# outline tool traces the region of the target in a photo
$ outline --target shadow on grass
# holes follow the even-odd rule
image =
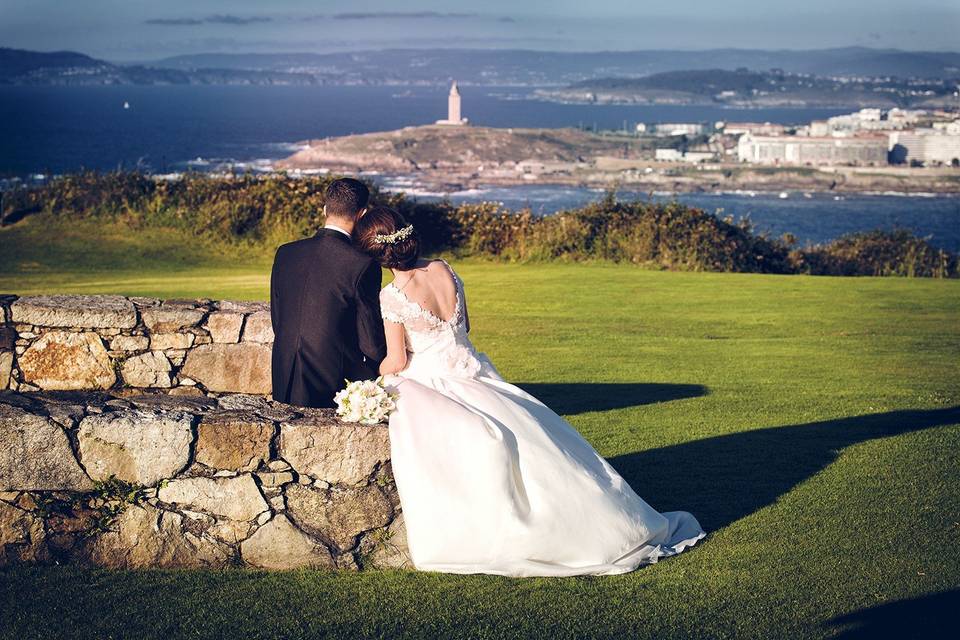
[[[953,590],[917,598],[897,601],[860,610],[830,620],[831,632],[838,634],[833,637],[843,640],[872,640],[880,638],[897,638],[903,640],[912,639],[947,638],[958,631],[958,609],[960,609],[960,590]]]
[[[693,384],[638,383],[517,383],[518,386],[538,399],[560,415],[572,415],[595,411],[605,411],[707,395],[708,390],[705,386]]]
[[[931,410],[906,410],[842,418],[805,424],[766,428],[726,435],[615,457],[609,461],[638,493],[661,511],[681,509],[693,513],[707,532],[717,530],[772,503],[799,483],[819,472],[832,462],[843,448],[861,442],[938,426],[960,423],[960,406]]]

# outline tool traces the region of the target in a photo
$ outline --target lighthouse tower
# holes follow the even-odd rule
[[[461,113],[461,97],[458,88],[457,82],[453,81],[448,97],[448,117],[444,120],[438,120],[435,124],[444,125],[454,125],[459,126],[466,125],[468,121],[466,118],[462,118]]]

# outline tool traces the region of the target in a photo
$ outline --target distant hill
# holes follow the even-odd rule
[[[780,69],[786,72],[831,76],[891,76],[939,79],[960,77],[960,52],[911,52],[889,49],[850,47],[807,51],[726,49],[695,51],[557,52],[521,50],[401,49],[320,54],[306,53],[262,54],[203,54],[178,56],[152,62],[152,66],[185,69],[207,67],[282,70],[298,69],[347,78],[352,82],[388,82],[392,81],[427,82],[445,81],[453,75],[463,83],[482,84],[563,85],[600,76],[640,77],[668,71],[745,68],[756,71]]]
[[[887,76],[936,80],[960,79],[960,52],[912,52],[859,48],[846,48],[804,51],[722,49],[698,51],[551,52],[522,50],[402,49],[334,53],[220,54],[215,53],[183,55],[135,65],[113,63],[72,52],[43,53],[0,48],[0,82],[22,84],[331,84],[335,85],[444,84],[454,77],[464,85],[558,87],[603,77],[642,78],[668,72],[748,69],[753,72],[777,72],[833,77]]]
[[[66,51],[49,53],[5,48],[0,48],[0,84],[56,85],[89,85],[122,84],[153,85],[186,84],[317,84],[317,78],[310,74],[279,71],[227,68],[206,68],[186,70],[138,65],[119,65],[78,53]]]
[[[640,78],[599,78],[578,82],[561,89],[538,89],[533,95],[544,100],[578,103],[625,104],[660,104],[713,105],[747,107],[795,106],[800,107],[903,107],[916,106],[933,107],[946,106],[954,101],[955,83],[944,79],[852,78],[841,79],[785,72],[781,70],[761,72],[742,69],[731,71],[720,69],[663,72]]]
[[[25,77],[37,71],[53,69],[93,69],[105,65],[110,66],[109,63],[95,59],[83,54],[69,51],[49,52],[38,52],[6,48],[0,48],[0,81],[21,77]]]

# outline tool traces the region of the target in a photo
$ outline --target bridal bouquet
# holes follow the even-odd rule
[[[389,391],[384,385],[382,376],[375,380],[347,381],[347,386],[335,395],[334,399],[337,405],[336,413],[344,422],[357,422],[370,425],[385,422],[396,406],[395,402],[398,395]]]

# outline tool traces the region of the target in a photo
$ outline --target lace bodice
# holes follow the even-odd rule
[[[403,292],[392,283],[388,285],[381,291],[380,298],[382,315],[385,320],[402,324],[408,332],[429,333],[447,330],[455,331],[462,328],[465,334],[463,284],[459,277],[447,263],[443,262],[447,267],[454,281],[456,290],[456,302],[453,316],[448,320],[443,320],[430,311],[424,308],[418,303],[409,299]]]
[[[381,291],[380,300],[383,320],[403,325],[406,339],[406,347],[410,355],[407,373],[432,376],[451,375],[473,377],[481,373],[484,365],[468,337],[465,316],[465,301],[462,281],[450,265],[442,260],[454,281],[456,292],[455,310],[451,318],[444,320],[407,297],[402,291],[391,283]]]

